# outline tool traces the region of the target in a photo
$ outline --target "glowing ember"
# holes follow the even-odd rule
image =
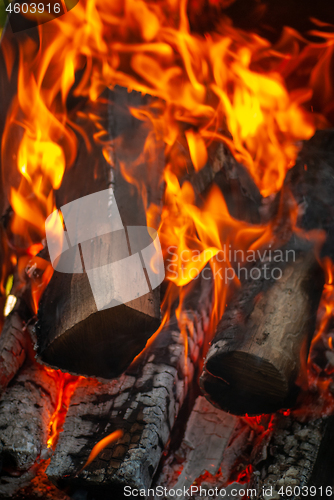
[[[70,400],[78,383],[84,377],[73,376],[69,374],[61,372],[60,370],[55,370],[45,367],[47,374],[55,380],[58,386],[57,399],[57,404],[50,421],[50,434],[47,443],[47,447],[54,449],[65,419]]]

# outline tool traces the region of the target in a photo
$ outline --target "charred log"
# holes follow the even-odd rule
[[[313,469],[319,454],[320,445],[325,435],[328,423],[326,418],[308,421],[304,419],[277,414],[273,423],[273,431],[267,443],[261,443],[253,449],[252,462],[254,469],[250,487],[256,488],[258,494],[256,498],[262,500],[269,497],[274,499],[279,498],[289,498],[295,500],[306,497],[307,488],[301,489],[310,484]],[[282,487],[283,496],[277,493]],[[288,486],[292,490],[290,495],[289,491]]]
[[[239,422],[238,418],[215,408],[203,397],[199,396],[196,401],[187,423],[185,433],[181,444],[177,451],[169,456],[157,480],[157,485],[167,486],[168,489],[188,488],[203,474],[207,472],[211,475],[215,475],[221,466],[224,453],[228,446]],[[239,447],[238,453],[241,453],[242,447]]]
[[[6,318],[0,337],[0,396],[4,390],[23,364],[25,360],[26,356],[27,342],[29,342],[29,337],[26,330],[26,326],[24,322],[21,318],[18,312],[15,310]]]
[[[319,130],[310,141],[305,142],[297,160],[296,165],[288,172],[285,180],[284,187],[290,190],[299,206],[298,226],[306,230],[321,229],[325,231],[326,235],[326,240],[322,249],[322,256],[329,256],[334,261],[334,205],[333,201],[334,185],[334,130]]]
[[[148,233],[139,233],[136,228],[146,226],[145,206],[139,189],[122,176],[121,165],[125,162],[135,162],[143,148],[147,133],[130,114],[127,107],[143,104],[139,93],[129,94],[126,89],[116,89],[113,96],[114,107],[110,109],[108,120],[107,105],[96,104],[93,112],[100,117],[109,134],[110,166],[103,155],[101,146],[93,145],[89,153],[82,138],[78,138],[79,143],[77,159],[74,165],[65,175],[62,185],[57,194],[57,205],[62,208],[68,237],[77,242],[62,254],[40,304],[37,328],[38,357],[49,365],[72,373],[112,378],[123,372],[135,357],[144,347],[148,339],[157,329],[160,323],[160,295],[146,263],[142,262],[141,252],[153,242]],[[138,166],[137,182],[149,179],[148,202],[153,201],[159,206],[161,195],[159,186],[159,151],[154,165],[142,164]],[[91,214],[81,205],[74,222],[71,202],[95,193],[99,193],[94,199],[93,211],[98,220],[94,222]],[[115,267],[128,256],[133,258],[140,269],[135,277],[129,276],[131,269],[122,268],[117,275]],[[119,300],[118,289],[123,287],[125,296],[131,295],[133,287],[137,287],[140,280],[147,291],[142,297],[138,292],[134,299]],[[77,123],[90,138],[94,133],[94,125],[81,116],[77,118]],[[117,227],[111,227],[116,216],[115,203],[119,213]],[[71,273],[65,269],[70,260],[74,269]],[[116,284],[122,278],[122,287]],[[117,148],[112,142],[117,140]],[[150,171],[154,167],[156,174]]]
[[[23,369],[4,393],[0,402],[0,426],[1,430],[0,443],[0,454],[2,466],[0,477],[0,496],[10,496],[32,479],[37,471],[37,459],[42,457],[46,458],[48,454],[47,447],[47,442],[49,435],[49,424],[57,402],[57,389],[55,381],[45,373],[45,369],[36,365],[30,365]]]
[[[227,411],[238,415],[271,413],[283,407],[289,407],[293,402],[297,393],[297,387],[295,383],[301,367],[301,363],[306,361],[309,344],[314,331],[316,314],[323,286],[323,274],[311,250],[294,252],[289,256],[288,261],[279,265],[282,273],[280,279],[265,278],[263,268],[261,279],[252,279],[251,274],[242,286],[240,293],[231,301],[217,329],[217,333],[208,352],[200,382],[202,390],[212,403]]]
[[[146,488],[150,486],[175,420],[186,394],[194,373],[194,365],[198,358],[203,340],[203,323],[207,322],[206,317],[194,316],[194,335],[190,340],[188,357],[186,362],[184,341],[175,322],[168,324],[144,353],[143,357],[118,379],[107,383],[90,384],[85,381],[80,383],[71,401],[66,420],[57,447],[47,471],[49,478],[59,486],[81,487],[102,493],[106,491],[115,493],[126,485],[138,488]],[[118,428],[124,431],[123,437],[106,447],[95,460],[81,471],[94,445]]]

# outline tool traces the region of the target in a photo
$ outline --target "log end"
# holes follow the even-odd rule
[[[109,379],[117,377],[124,372],[133,360],[144,348],[147,341],[159,327],[160,320],[124,305],[119,306],[105,310],[95,312],[60,335],[38,352],[38,359],[47,365],[73,374],[105,378]],[[39,324],[38,334],[43,334],[43,324]]]
[[[267,360],[245,352],[235,351],[228,353],[216,354],[207,361],[205,368],[200,379],[200,386],[206,397],[213,405],[235,415],[256,415],[272,413],[284,408],[291,406],[292,399],[296,398],[297,388],[292,387],[288,380]]]

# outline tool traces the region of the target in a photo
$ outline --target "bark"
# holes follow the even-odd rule
[[[181,444],[177,451],[169,457],[165,463],[160,475],[157,480],[157,485],[166,486],[168,489],[189,488],[199,477],[207,472],[212,475],[217,474],[222,462],[224,453],[232,437],[239,422],[238,418],[215,408],[203,397],[199,396],[196,401],[187,423],[185,433]]]
[[[304,143],[295,166],[288,172],[285,180],[284,187],[291,191],[299,207],[298,225],[305,230],[320,229],[324,230],[326,235],[326,241],[322,248],[322,256],[329,256],[334,261],[334,205],[333,201],[334,185],[334,130],[318,130],[312,139]]]
[[[2,464],[0,476],[0,495],[5,497],[12,495],[31,480],[37,472],[38,467],[37,460],[41,458],[46,458],[48,454],[47,447],[47,440],[49,436],[49,429],[51,418],[57,404],[57,387],[55,381],[47,375],[44,368],[36,364],[24,367],[10,386],[5,391],[0,402],[0,427],[1,431],[0,442],[0,453]]]
[[[0,337],[0,396],[11,380],[16,374],[26,358],[26,353],[28,338],[25,324],[16,310],[15,310],[6,318]]]
[[[297,394],[296,380],[301,368],[301,363],[306,361],[309,344],[315,328],[316,313],[323,286],[323,274],[311,250],[307,251],[299,250],[289,255],[290,261],[279,264],[275,262],[268,265],[272,268],[281,267],[283,276],[279,279],[265,279],[263,268],[261,279],[252,279],[250,274],[248,281],[242,284],[240,292],[229,305],[217,329],[216,335],[208,352],[200,383],[204,393],[212,403],[227,411],[238,415],[271,413],[281,408],[292,405]]]
[[[167,325],[145,352],[144,357],[131,366],[129,370],[118,379],[107,383],[90,384],[84,381],[79,385],[72,399],[64,426],[55,453],[47,470],[48,477],[59,486],[83,487],[100,493],[104,491],[116,493],[126,485],[138,488],[149,488],[167,441],[194,374],[194,366],[198,359],[203,341],[203,324],[208,323],[205,314],[200,317],[197,313],[194,317],[194,332],[189,344],[187,363],[185,365],[185,352],[184,339],[174,321]],[[107,446],[93,462],[80,472],[95,444],[117,429],[123,429],[124,435],[118,441]]]
[[[300,418],[291,416],[277,415],[273,423],[273,431],[269,441],[263,446],[255,447],[251,458],[254,470],[251,482],[252,487],[257,488],[258,494],[256,498],[260,500],[269,499],[277,500],[281,498],[291,498],[291,500],[298,500],[302,498],[303,486],[309,485],[311,476],[319,451],[320,445],[326,429],[328,419],[324,418],[311,421],[304,421]],[[292,495],[279,495],[278,491],[282,486],[285,493],[287,487],[292,487]],[[263,492],[272,487],[274,492],[265,497]],[[302,490],[299,496],[297,486]],[[293,493],[294,487],[296,494]]]

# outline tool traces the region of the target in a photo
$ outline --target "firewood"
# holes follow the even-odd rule
[[[322,270],[316,260],[312,249],[308,251],[298,248],[291,243],[290,249],[295,248],[294,253],[284,253],[287,262],[275,262],[267,263],[268,269],[257,269],[256,277],[261,279],[253,279],[251,273],[242,284],[239,294],[230,302],[221,321],[218,326],[216,335],[208,352],[200,382],[202,390],[211,402],[224,410],[238,415],[270,413],[282,408],[290,406],[294,401],[297,394],[296,380],[302,363],[306,361],[310,340],[315,328],[316,313],[324,283]],[[281,269],[282,276],[277,280],[270,272],[275,267]],[[281,276],[276,269],[276,278]]]
[[[82,381],[78,386],[71,400],[66,419],[57,447],[46,472],[49,478],[59,486],[67,486],[72,489],[80,486],[100,493],[104,491],[116,493],[127,485],[137,488],[146,488],[150,486],[171,431],[194,374],[194,365],[198,359],[203,341],[203,323],[208,322],[204,313],[193,317],[194,331],[189,341],[188,359],[185,364],[185,349],[184,340],[174,320],[169,323],[146,350],[141,358],[124,374],[118,379],[107,383]],[[107,446],[94,461],[81,471],[93,447],[102,439],[118,429],[123,430],[125,434],[118,441]]]
[[[319,418],[315,420],[308,420],[302,417],[277,414],[273,422],[273,431],[268,441],[263,447],[261,443],[254,448],[251,459],[254,470],[250,487],[256,488],[257,492],[256,500],[283,498],[289,498],[296,500],[303,497],[307,491],[306,487],[311,485],[312,472],[318,456],[320,457],[320,446],[328,428],[328,418]],[[280,488],[284,491],[283,495],[277,494]],[[286,491],[287,487],[291,488],[291,495]],[[258,453],[260,447],[262,450]]]
[[[15,310],[6,318],[0,337],[0,396],[8,384],[16,374],[26,358],[26,352],[28,339],[28,335],[26,331],[26,327],[18,312]]]
[[[105,129],[110,131],[109,141],[116,140],[118,145],[110,144],[113,166],[108,164],[103,155],[101,146],[92,143],[90,153],[79,136],[77,161],[65,174],[62,184],[57,193],[57,206],[61,206],[69,239],[81,242],[81,248],[75,244],[62,256],[40,302],[37,328],[37,351],[39,359],[49,365],[72,373],[111,378],[120,375],[145,345],[148,339],[160,325],[160,294],[157,285],[162,279],[161,273],[152,277],[152,271],[148,267],[143,250],[153,242],[147,231],[142,234],[136,233],[136,226],[147,226],[144,203],[139,189],[122,176],[121,163],[135,162],[143,148],[147,132],[130,114],[127,107],[139,105],[143,102],[140,94],[117,88],[112,96],[105,94],[115,103],[113,108],[108,110],[107,104],[95,104],[84,111],[100,116]],[[136,182],[148,180],[148,202],[153,201],[159,206],[162,190],[158,187],[159,177],[159,151],[157,151],[158,163],[139,166],[136,172]],[[86,210],[83,201],[76,216],[72,216],[75,206],[67,204],[92,193],[99,193],[94,200],[93,214]],[[133,266],[122,267],[118,275],[107,267],[99,268],[113,263],[118,264],[129,255],[136,259],[137,275],[130,276]],[[88,137],[92,138],[95,126],[81,115],[76,117],[77,125],[84,129]],[[118,300],[117,293],[122,286],[126,297],[132,295],[134,299]],[[66,267],[71,256],[77,261],[72,272]],[[143,285],[143,296],[133,295],[132,289]],[[142,257],[145,262],[146,271],[141,262]],[[106,191],[109,187],[113,189],[113,193]],[[150,290],[145,272],[149,278]],[[120,215],[117,219],[117,206]]]
[[[333,195],[334,191],[334,129],[317,131],[313,138],[305,142],[294,167],[288,171],[284,184],[284,188],[288,188],[292,193],[299,207],[298,226],[306,230],[321,229],[325,231],[326,235],[326,240],[322,248],[321,257],[328,256],[334,261],[334,199]]]
[[[47,375],[44,368],[40,367],[36,364],[32,365],[27,364],[20,372],[4,393],[0,402],[0,426],[1,430],[0,441],[0,456],[2,463],[2,469],[0,475],[0,496],[9,496],[30,481],[37,471],[37,466],[36,462],[41,456],[46,458],[49,453],[47,449],[47,440],[49,436],[49,424],[57,403],[57,387],[54,379]]]
[[[221,466],[223,456],[235,431],[240,419],[215,408],[201,395],[196,400],[195,404],[190,415],[182,442],[178,449],[167,458],[160,474],[155,482],[155,486],[159,485],[164,487],[176,489],[180,488],[183,491],[188,488],[203,474],[207,472],[211,475],[215,475]],[[237,453],[241,453],[241,446]]]

